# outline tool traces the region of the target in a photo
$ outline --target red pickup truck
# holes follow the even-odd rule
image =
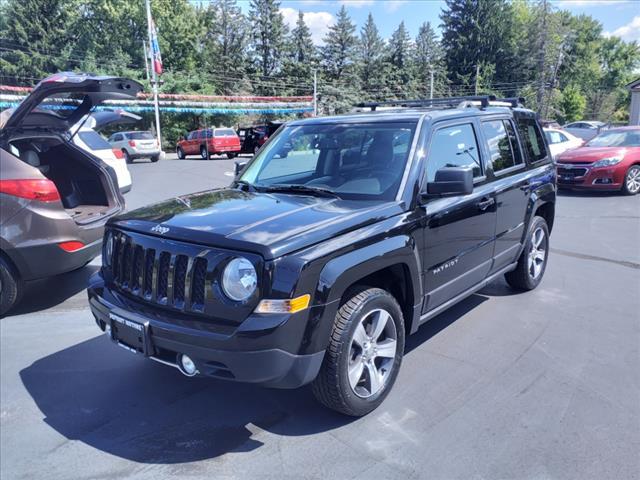
[[[188,155],[199,155],[204,159],[209,159],[211,155],[222,154],[226,154],[228,158],[235,158],[240,152],[241,148],[240,139],[234,130],[230,128],[214,128],[212,129],[203,129],[190,132],[186,137],[178,141],[176,148],[176,152],[179,159],[183,159]]]

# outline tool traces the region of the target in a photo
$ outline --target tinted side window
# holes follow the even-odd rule
[[[472,124],[461,124],[436,130],[432,138],[428,153],[427,168],[427,181],[430,182],[434,181],[436,171],[444,167],[459,167],[468,166],[473,169],[474,177],[480,177],[482,174],[478,145]]]
[[[78,137],[90,148],[93,150],[107,150],[112,148],[110,144],[101,136],[97,133],[93,131],[82,131],[78,133]]]
[[[527,156],[530,162],[536,162],[544,159],[547,155],[546,149],[540,128],[535,120],[531,118],[517,118],[517,127]]]
[[[492,163],[494,172],[509,168],[515,165],[515,161],[507,131],[505,127],[505,123],[501,120],[482,122],[482,126],[490,152],[490,159]]]

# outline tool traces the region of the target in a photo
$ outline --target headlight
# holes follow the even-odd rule
[[[235,301],[243,301],[250,297],[256,289],[257,285],[257,275],[253,264],[245,258],[241,257],[237,257],[230,261],[224,270],[222,277],[222,288],[226,296]]]
[[[592,164],[592,167],[603,167],[616,165],[622,161],[622,157],[608,157],[610,158],[605,158],[597,161]]]
[[[103,261],[103,265],[110,266],[111,264],[113,253],[113,248],[114,238],[112,232],[108,231],[105,236],[103,241],[104,241]]]

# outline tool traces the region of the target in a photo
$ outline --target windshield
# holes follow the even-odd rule
[[[274,186],[301,186],[329,190],[343,198],[366,199],[393,199],[400,185],[411,148],[416,127],[416,122],[408,123],[386,123],[287,126],[263,148],[247,168],[239,180],[256,188]]]
[[[147,140],[151,139],[151,140],[155,139],[155,138],[153,134],[149,132],[144,131],[142,132],[134,132],[128,133],[126,134],[129,139],[138,140]]]
[[[590,147],[640,147],[640,129],[637,130],[621,130],[615,131],[615,130],[603,132],[588,142],[586,145]]]

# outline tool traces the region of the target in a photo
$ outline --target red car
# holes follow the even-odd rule
[[[640,126],[630,126],[606,130],[601,133],[579,148],[564,152],[558,156],[557,163],[558,186],[568,188],[606,190],[619,190],[628,195],[636,195],[640,190]]]
[[[228,158],[233,158],[237,156],[241,150],[240,139],[234,130],[230,128],[213,128],[193,131],[177,143],[176,152],[179,159],[183,159],[188,155],[199,155],[204,159],[209,159],[211,155],[222,154],[226,154]]]

